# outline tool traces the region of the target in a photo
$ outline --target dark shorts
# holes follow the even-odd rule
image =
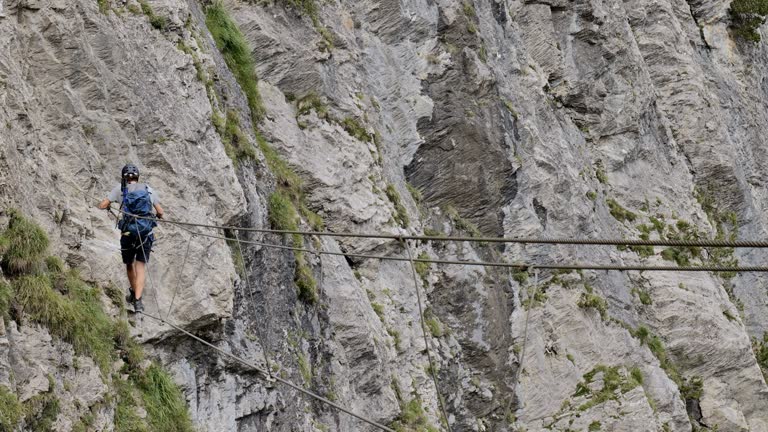
[[[146,237],[142,237],[143,245],[138,236],[128,235],[122,235],[120,243],[121,247],[122,259],[124,264],[130,264],[136,261],[144,262],[145,263],[149,261],[151,250],[154,240],[154,235],[152,233]]]

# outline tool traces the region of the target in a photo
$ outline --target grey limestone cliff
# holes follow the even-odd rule
[[[94,285],[126,287],[113,218],[95,208],[126,161],[135,161],[159,195],[170,219],[205,224],[280,228],[280,198],[299,210],[295,227],[312,230],[467,236],[681,239],[764,239],[768,230],[766,148],[768,45],[735,36],[727,0],[523,1],[490,0],[228,1],[214,4],[192,0],[0,0],[0,208],[17,208],[47,231],[52,251]],[[768,431],[768,347],[761,342],[768,331],[768,283],[761,274],[517,270],[491,267],[419,264],[417,283],[425,295],[428,341],[424,341],[410,263],[266,248],[261,243],[300,246],[309,250],[408,257],[397,240],[239,233],[243,246],[195,233],[233,238],[234,232],[160,224],[145,303],[148,310],[259,366],[399,431],[445,430],[445,420],[454,431],[612,430],[617,431]],[[192,420],[200,431],[373,430],[370,426],[264,377],[258,371],[215,353],[168,326],[146,318],[134,322],[133,337],[169,369],[186,398]],[[61,404],[54,430],[71,431],[91,405],[104,404],[90,430],[115,430],[109,388],[90,359],[73,360],[72,348],[40,326],[23,326],[11,318],[0,331],[0,384],[25,401],[56,386]],[[763,249],[639,248],[463,242],[410,242],[412,254],[442,259],[548,263],[761,265],[767,257]],[[243,75],[211,26],[210,8],[223,9],[245,38],[258,82]],[[435,358],[438,388],[430,378],[426,342]],[[445,399],[448,418],[440,416],[438,395]]]

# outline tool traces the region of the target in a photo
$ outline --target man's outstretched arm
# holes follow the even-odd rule
[[[97,207],[100,209],[106,209],[110,206],[111,202],[109,199],[105,198],[99,203]]]
[[[160,203],[156,203],[155,202],[154,207],[156,213],[156,217],[160,219],[162,219],[164,216],[164,211],[160,205],[158,204]]]

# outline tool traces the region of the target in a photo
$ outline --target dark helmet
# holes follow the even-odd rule
[[[138,178],[139,176],[139,171],[138,167],[133,164],[130,163],[125,165],[122,169],[122,176],[123,178],[130,177],[134,177]]]

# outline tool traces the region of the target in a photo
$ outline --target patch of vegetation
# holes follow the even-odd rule
[[[351,136],[362,142],[372,142],[373,138],[359,120],[351,117],[346,117],[339,123],[347,132]]]
[[[699,376],[694,376],[689,379],[684,381],[679,387],[680,393],[683,400],[699,400],[703,393],[703,380]]]
[[[270,195],[269,204],[269,218],[270,224],[273,229],[293,231],[297,231],[299,218],[298,213],[293,203],[283,191],[279,190]],[[308,265],[303,251],[294,251],[294,255],[296,264],[294,276],[294,281],[297,285],[299,298],[303,301],[309,304],[315,304],[318,300],[317,285],[311,270]],[[303,247],[303,240],[300,234],[291,234],[293,247]]]
[[[446,235],[444,232],[428,227],[424,229],[424,235],[430,237],[446,237]]]
[[[408,190],[416,204],[420,204],[423,200],[423,196],[421,192],[414,186],[410,183],[406,182],[406,189]]]
[[[186,407],[185,400],[176,386],[159,366],[152,366],[143,371],[139,366],[145,357],[139,344],[131,338],[128,324],[122,320],[112,320],[102,309],[102,293],[100,289],[81,280],[77,272],[73,270],[65,271],[59,260],[47,258],[45,266],[33,266],[28,272],[17,275],[3,289],[4,303],[11,303],[28,319],[46,327],[52,335],[71,344],[76,354],[90,356],[105,375],[113,373],[113,383],[118,390],[115,423],[115,431],[120,432],[193,432],[192,425]],[[59,411],[59,402],[54,393],[55,383],[50,376],[49,391],[34,397],[23,404],[25,430],[36,431],[50,431]],[[118,357],[124,361],[123,372],[128,378],[123,379],[111,369]],[[139,418],[131,407],[146,405],[147,413],[146,420]],[[37,226],[16,213],[15,217],[27,227]],[[139,402],[134,398],[128,401],[125,396],[135,393],[142,395]],[[16,417],[16,410],[1,408],[0,417],[7,411]],[[85,427],[89,418],[84,418],[77,427]],[[7,238],[11,229],[10,225],[1,236]],[[0,396],[0,404],[6,403],[8,398]],[[38,254],[45,255],[44,248]]]
[[[371,306],[373,310],[382,322],[384,321],[384,307],[382,304],[373,302],[372,301]]]
[[[31,320],[47,327],[52,334],[72,344],[77,354],[91,356],[105,374],[111,365],[113,346],[113,341],[104,336],[113,333],[113,325],[110,319],[101,309],[101,293],[98,288],[89,286],[80,280],[76,272],[72,271],[65,276],[57,278],[57,283],[62,284],[67,293],[66,297],[54,289],[54,277],[47,274],[21,276],[13,282],[14,299]]]
[[[420,399],[416,397],[401,407],[401,412],[397,419],[390,425],[396,432],[438,432],[439,429],[429,423]]]
[[[434,314],[431,309],[427,309],[425,313],[425,324],[434,338],[439,338],[445,335],[446,333],[444,330],[443,326],[438,319]]]
[[[598,405],[610,400],[618,400],[620,394],[625,394],[642,383],[636,379],[636,374],[631,373],[627,376],[622,374],[619,367],[610,367],[603,365],[598,365],[583,376],[584,380],[577,384],[576,390],[573,396],[589,396],[589,401],[578,407],[578,411],[584,411]],[[600,390],[592,391],[589,385],[593,382],[594,378],[598,373],[602,373],[603,386]]]
[[[730,4],[731,28],[732,26],[735,35],[745,40],[757,43],[761,41],[761,37],[757,30],[763,23],[768,12],[768,1],[764,0],[733,0]]]
[[[529,288],[527,298],[521,301],[521,305],[526,309],[529,307],[535,307],[543,304],[549,299],[545,291],[541,289],[536,289],[535,292]]]
[[[303,353],[299,353],[298,358],[298,364],[300,373],[305,383],[311,383],[312,379],[312,371],[311,367],[307,358]]]
[[[110,2],[110,0],[97,0],[97,2],[99,9],[101,13],[106,14],[108,13],[111,7]]]
[[[316,281],[309,267],[303,259],[300,263],[297,259],[297,265],[295,273],[295,282],[299,291],[299,299],[308,304],[313,304],[317,303],[319,299]]]
[[[11,302],[13,298],[13,292],[12,288],[10,284],[4,281],[0,281],[0,318],[6,323],[10,318],[10,312]]]
[[[757,338],[753,338],[752,345],[753,350],[755,354],[757,362],[761,369],[765,378],[768,382],[768,332],[764,333],[762,341],[758,340]]]
[[[697,190],[696,195],[697,200],[707,215],[710,222],[716,229],[716,233],[715,240],[725,240],[736,241],[739,227],[738,218],[735,212],[725,212],[718,209],[713,194],[707,191]],[[725,266],[729,267],[739,265],[733,248],[709,248],[708,251],[709,264],[719,266]],[[741,309],[740,300],[736,298],[732,291],[732,287],[726,284],[726,288],[732,301]],[[735,277],[735,272],[719,272],[717,275],[726,280]]]
[[[40,227],[23,217],[18,210],[11,209],[7,212],[10,218],[8,227],[0,237],[0,252],[2,256],[1,262],[4,271],[11,274],[17,274],[31,271],[40,267],[45,257],[45,252],[49,244],[47,236]]]
[[[127,381],[121,379],[117,379],[112,382],[116,389],[117,397],[114,420],[115,432],[150,432],[147,425],[137,412],[138,404],[136,394],[134,394],[139,392]]]
[[[462,5],[462,9],[464,14],[468,17],[472,17],[476,16],[476,12],[474,6],[471,2],[467,1],[464,1]]]
[[[259,123],[263,118],[266,112],[258,88],[258,79],[247,42],[236,23],[232,20],[222,2],[216,1],[206,8],[206,24],[229,68],[233,73],[236,79],[246,96],[254,124]]]
[[[244,258],[241,252],[241,249],[233,233],[229,230],[225,230],[225,237],[227,237],[226,242],[230,252],[236,272],[241,279],[245,279],[247,277]]]
[[[0,385],[0,432],[11,432],[15,431],[24,414],[23,406],[18,400],[17,395],[4,386]]]
[[[60,411],[60,403],[54,392],[56,387],[50,375],[49,376],[49,388],[47,392],[39,394],[24,402],[23,407],[25,414],[24,421],[26,425],[25,430],[33,432],[54,432],[53,425]]]
[[[156,29],[161,30],[165,30],[168,24],[168,20],[165,16],[161,16],[156,14],[151,6],[146,0],[139,0],[140,7],[142,12],[147,16],[151,25]]]
[[[702,385],[700,378],[694,377],[689,380],[684,379],[670,358],[663,343],[659,337],[653,334],[644,326],[640,326],[635,331],[630,331],[632,335],[640,340],[641,344],[647,345],[650,350],[659,361],[661,367],[672,381],[675,382],[680,390],[681,397],[684,399],[697,399],[700,395]]]
[[[173,382],[170,376],[158,366],[153,364],[138,379],[138,387],[141,393],[145,408],[148,414],[148,422],[152,431],[183,432],[192,432],[194,429],[187,411],[185,400],[180,390]]]
[[[601,429],[601,422],[599,421],[594,421],[590,423],[588,427],[588,431],[591,432],[600,431]]]
[[[241,161],[247,159],[256,159],[256,153],[254,148],[241,128],[238,113],[234,110],[228,110],[226,114],[226,120],[221,134],[222,142],[225,148],[225,152],[236,165]]]
[[[515,268],[513,271],[512,275],[512,279],[522,286],[523,285],[528,281],[529,277],[529,272],[527,268]]]
[[[388,184],[385,191],[387,197],[391,201],[395,208],[396,214],[395,212],[394,218],[397,223],[404,228],[407,228],[409,224],[409,218],[406,210],[403,204],[400,196],[393,184]]]
[[[596,309],[599,313],[602,320],[607,320],[607,304],[606,300],[602,298],[599,294],[594,293],[594,291],[589,285],[585,285],[586,292],[582,293],[580,298],[577,303],[577,306],[584,309],[588,308],[592,308]]]
[[[487,48],[483,45],[482,44],[478,50],[478,57],[483,63],[487,63]]]
[[[606,202],[609,208],[610,214],[617,220],[621,222],[634,222],[638,216],[636,214],[622,207],[616,200],[612,199],[607,199]]]
[[[483,237],[479,229],[476,225],[460,216],[457,210],[453,207],[447,204],[443,209],[445,213],[451,220],[456,228],[467,233],[471,237]]]
[[[652,305],[653,302],[651,297],[649,293],[645,289],[637,288],[633,288],[631,291],[632,294],[637,295],[639,300],[640,300],[641,304],[648,306],[648,305]]]
[[[421,279],[425,286],[428,285],[428,277],[431,264],[427,262],[415,261],[414,264],[415,270]],[[416,259],[424,260],[428,260],[430,259],[429,255],[425,252],[420,252]]]
[[[130,12],[135,15],[139,15],[142,14],[141,8],[138,6],[134,4],[128,4],[126,7],[126,9]],[[103,0],[99,0],[97,1],[101,1]]]
[[[587,198],[591,200],[592,201],[596,201],[597,197],[597,193],[594,191],[588,191],[586,194]]]
[[[595,175],[598,181],[603,184],[607,184],[608,182],[608,178],[604,167],[601,160],[596,163],[595,170]]]
[[[394,348],[395,346],[396,351],[401,351],[401,337],[400,332],[394,329],[388,327],[387,331],[389,335],[393,338]]]
[[[315,111],[318,117],[322,119],[328,118],[328,107],[316,93],[312,92],[303,97],[296,102],[297,110],[297,117],[305,115],[313,111]]]
[[[518,114],[514,107],[514,106],[511,100],[507,99],[502,99],[503,103],[505,107],[509,112],[513,118],[517,120],[518,118]],[[517,158],[520,155],[516,155]]]
[[[650,215],[649,220],[653,226],[653,227],[657,232],[660,238],[663,239],[665,238],[664,232],[666,227],[665,223],[655,217],[651,216]]]

